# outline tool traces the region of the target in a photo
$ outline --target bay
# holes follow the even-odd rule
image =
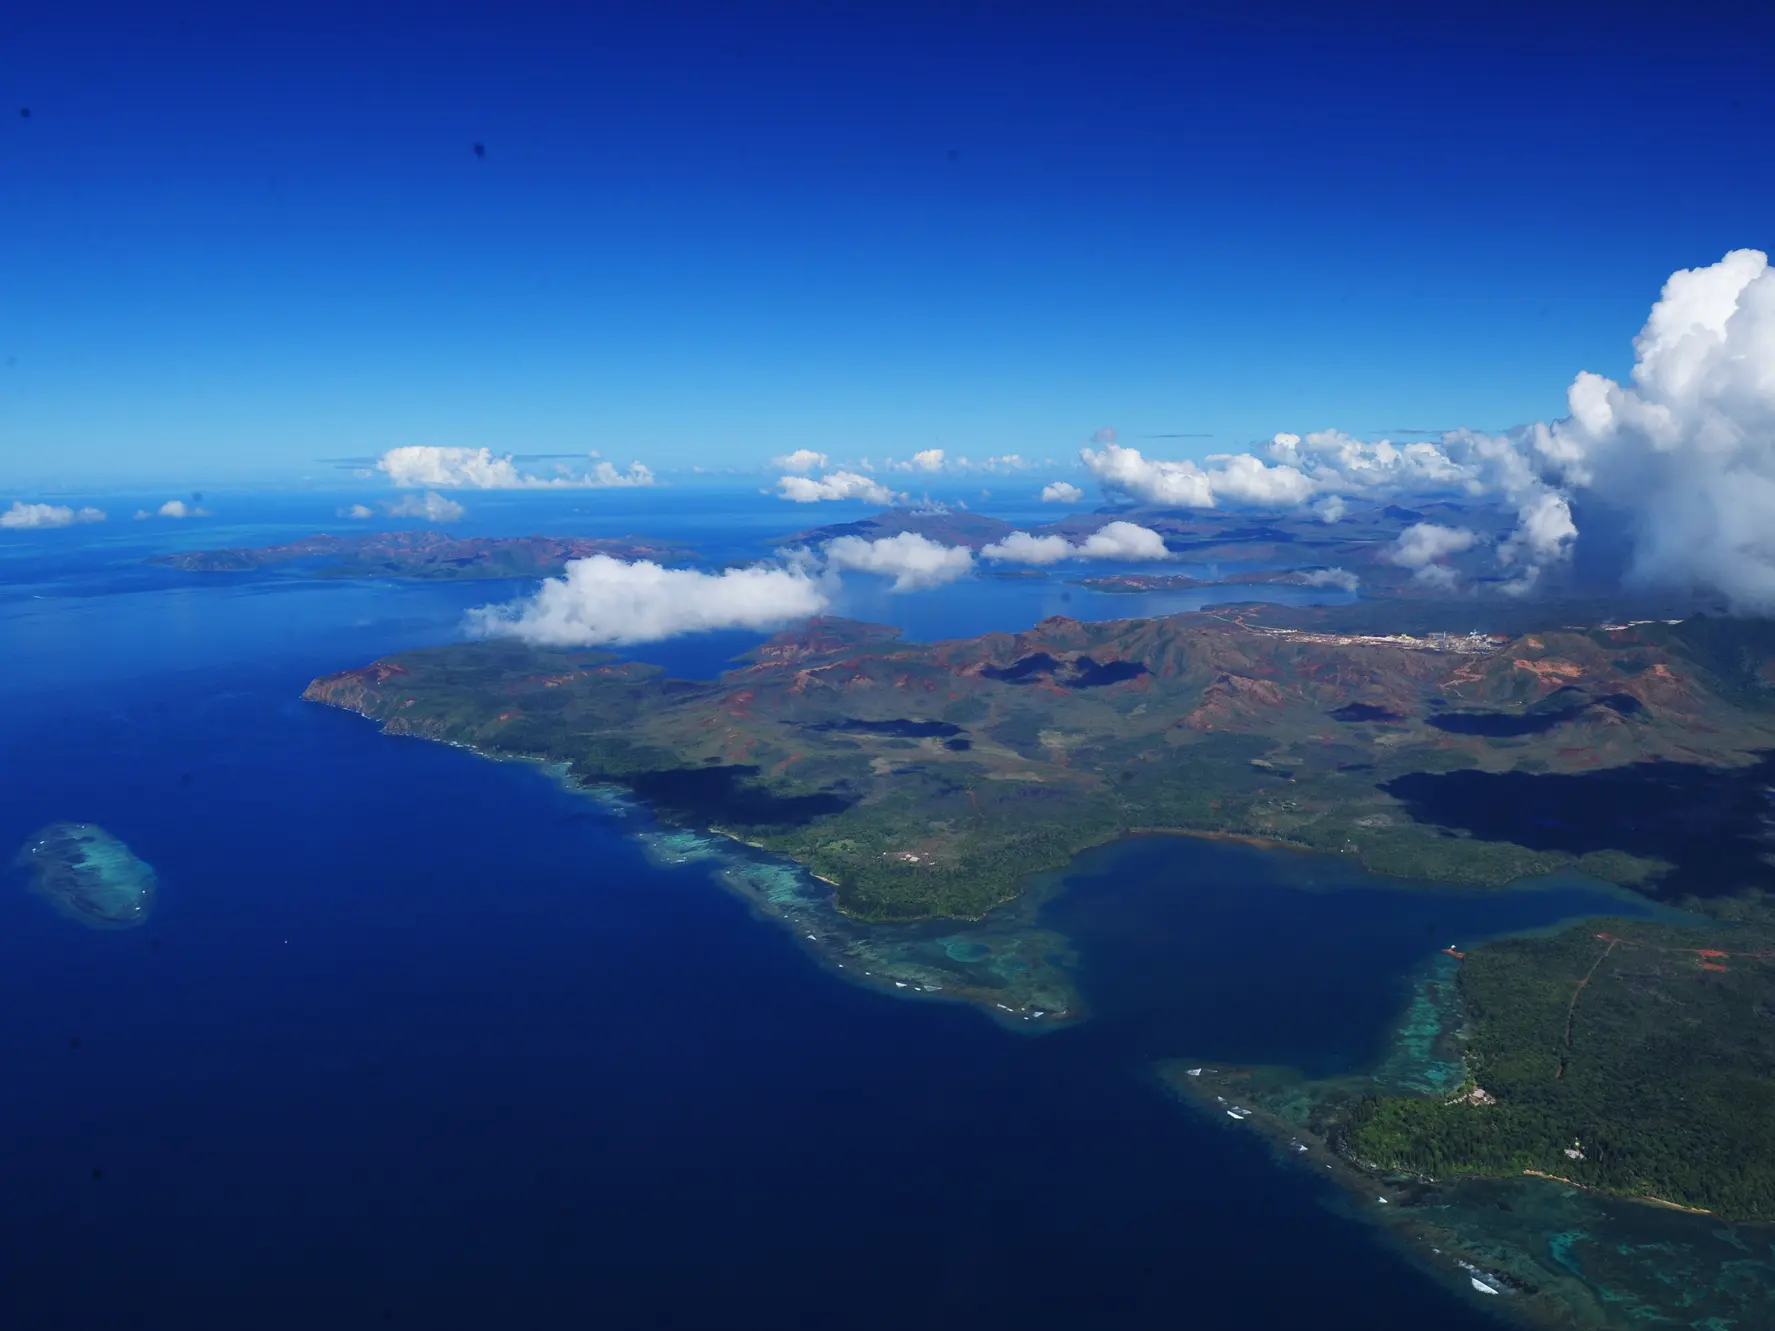
[[[200,579],[140,566],[155,537],[127,533],[9,554],[0,620],[7,661],[0,847],[58,819],[101,824],[158,871],[155,917],[129,934],[71,927],[12,881],[0,901],[0,1145],[0,1320],[22,1327],[579,1325],[820,1327],[1337,1324],[1456,1328],[1494,1325],[1472,1301],[1403,1261],[1383,1233],[1349,1222],[1330,1184],[1276,1165],[1267,1146],[1184,1112],[1155,1080],[1151,1060],[1217,1042],[1223,1057],[1345,1067],[1377,1050],[1427,947],[1573,915],[1586,900],[1525,892],[1444,905],[1376,886],[1365,896],[1294,880],[1300,860],[1174,838],[1127,843],[1083,860],[1044,916],[1073,935],[1091,1020],[1039,1038],[1009,1032],[963,1004],[900,1001],[840,980],[714,883],[707,866],[651,863],[622,821],[535,769],[381,735],[358,719],[296,701],[311,675],[456,634],[463,608],[489,598],[488,587],[315,582],[283,574]],[[745,643],[699,641],[657,655],[686,670]],[[310,518],[238,528],[270,539]]]

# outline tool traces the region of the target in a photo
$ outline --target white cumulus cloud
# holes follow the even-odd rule
[[[1477,539],[1475,533],[1465,528],[1454,528],[1421,521],[1403,530],[1387,554],[1389,560],[1400,567],[1419,570],[1473,547]]]
[[[771,629],[821,613],[829,603],[825,590],[806,568],[789,565],[760,565],[714,572],[666,568],[650,561],[627,562],[600,555],[569,563],[561,577],[547,579],[535,595],[506,604],[481,607],[469,613],[471,630],[484,636],[510,636],[543,645],[619,645],[657,641],[684,634],[722,629]]]
[[[817,469],[824,469],[828,464],[828,455],[804,448],[772,459],[771,464],[775,469],[798,474],[805,474]]]
[[[1039,495],[1043,502],[1078,503],[1083,497],[1083,492],[1079,487],[1068,482],[1059,481],[1046,484]]]
[[[841,536],[826,543],[822,550],[831,568],[867,572],[895,578],[892,590],[899,592],[939,586],[967,576],[974,568],[973,552],[965,546],[949,546],[913,532],[902,532],[892,537],[869,540],[855,536]]]
[[[1525,592],[1584,539],[1583,514],[1611,514],[1632,542],[1630,576],[1643,583],[1721,592],[1737,610],[1775,612],[1775,275],[1764,253],[1747,249],[1730,252],[1715,264],[1673,272],[1635,340],[1633,369],[1622,383],[1591,372],[1578,373],[1567,391],[1568,416],[1494,434],[1468,429],[1448,430],[1432,441],[1361,440],[1337,430],[1278,434],[1254,453],[1189,460],[1152,459],[1119,444],[1113,429],[1098,430],[1080,457],[1106,491],[1157,506],[1207,508],[1226,503],[1281,509],[1307,508],[1329,523],[1341,520],[1351,501],[1448,497],[1496,504],[1515,515],[1515,528],[1495,546],[1505,592]],[[1430,584],[1448,584],[1454,573],[1430,557],[1413,566]],[[1420,536],[1393,552],[1415,559]]]
[[[1647,583],[1718,590],[1738,609],[1765,614],[1775,609],[1775,275],[1762,252],[1739,249],[1711,266],[1673,273],[1634,343],[1635,359],[1628,385],[1588,372],[1577,375],[1568,392],[1569,418],[1522,431],[1517,442],[1574,497],[1627,514],[1634,538],[1633,573]],[[1514,549],[1520,559],[1566,534],[1571,514],[1525,504]]]
[[[464,506],[433,491],[428,491],[422,496],[409,495],[384,505],[389,515],[395,517],[414,517],[435,522],[453,522],[461,519],[466,513]],[[358,516],[355,510],[351,516]]]
[[[533,489],[538,488],[604,488],[649,486],[657,483],[652,470],[637,461],[622,471],[607,461],[597,461],[586,475],[543,477],[521,471],[511,455],[494,455],[489,448],[413,445],[390,449],[384,453],[376,466],[396,485],[405,488]]]
[[[336,516],[353,520],[368,520],[374,517],[374,511],[369,507],[362,504],[354,504],[339,508],[336,512]]]
[[[846,471],[836,471],[818,478],[791,475],[781,477],[777,483],[780,497],[795,503],[811,503],[824,501],[859,500],[882,505],[892,504],[901,496],[868,476]]]
[[[890,471],[936,473],[945,470],[947,453],[941,447],[916,451],[909,460],[903,462],[890,458],[884,460],[884,467]],[[954,460],[953,466],[957,469],[965,469],[971,465],[965,456]]]
[[[1413,580],[1419,584],[1440,591],[1451,591],[1457,587],[1461,578],[1457,570],[1446,564],[1427,564],[1416,570]]]
[[[1315,481],[1294,467],[1283,464],[1269,465],[1251,454],[1210,456],[1207,460],[1218,465],[1207,469],[1206,474],[1215,499],[1256,507],[1275,508],[1294,508],[1303,504],[1318,492],[1319,486]]]
[[[638,461],[631,462],[627,470],[620,470],[613,464],[607,461],[598,461],[594,465],[590,474],[578,481],[567,483],[589,488],[616,488],[653,486],[657,483],[654,474],[645,464]]]
[[[1000,541],[983,547],[980,552],[982,558],[997,561],[1044,565],[1069,560],[1106,560],[1147,561],[1164,559],[1168,554],[1162,536],[1154,530],[1127,521],[1116,521],[1107,524],[1076,545],[1059,535],[1036,536],[1024,531],[1013,532]]]
[[[34,529],[59,527],[104,521],[106,514],[95,507],[74,507],[14,501],[8,510],[0,511],[0,528],[13,529]]]
[[[1302,570],[1297,575],[1304,585],[1315,587],[1330,587],[1349,592],[1355,592],[1360,587],[1360,578],[1352,571],[1337,567]]]
[[[1127,521],[1113,521],[1087,537],[1080,547],[1083,559],[1126,560],[1154,560],[1169,557],[1162,536],[1154,530]]]
[[[1462,488],[1471,478],[1471,472],[1451,458],[1439,445],[1427,441],[1396,445],[1387,440],[1363,441],[1333,429],[1301,435],[1277,433],[1264,449],[1272,461],[1309,477],[1317,491],[1350,495],[1384,494],[1402,492],[1421,493]]]
[[[159,508],[151,512],[147,510],[138,510],[135,515],[136,520],[145,520],[156,516],[173,519],[181,519],[210,516],[209,511],[195,504],[176,499],[164,502]]]
[[[1289,463],[1269,464],[1251,454],[1222,454],[1209,457],[1207,468],[1192,460],[1147,459],[1138,449],[1120,445],[1111,439],[1104,442],[1102,449],[1082,448],[1080,458],[1106,491],[1131,497],[1148,504],[1170,507],[1213,508],[1224,502],[1265,508],[1291,508],[1301,506],[1320,490],[1316,482]]]
[[[1150,504],[1177,507],[1212,508],[1215,502],[1210,481],[1198,464],[1189,460],[1148,460],[1136,449],[1124,447],[1114,442],[1112,436],[1100,451],[1087,447],[1081,451],[1080,458],[1106,491],[1123,494]]]

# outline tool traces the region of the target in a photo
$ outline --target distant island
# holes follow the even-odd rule
[[[920,507],[893,507],[869,517],[800,530],[780,537],[777,543],[816,545],[843,536],[854,536],[874,540],[912,533],[943,544],[966,546],[975,550],[1003,539],[1018,528],[1017,524],[998,518],[944,505],[931,505]],[[1043,534],[1057,529],[1051,524],[1032,528]],[[1105,518],[1091,524],[1091,530],[1109,520]]]
[[[1775,623],[1702,617],[1498,633],[1433,627],[1471,618],[1471,607],[1425,614],[1415,633],[1373,631],[1374,604],[1316,610],[1248,605],[1210,613],[1089,624],[1054,617],[1025,632],[937,643],[904,642],[893,628],[829,619],[774,638],[717,680],[688,681],[602,653],[484,642],[410,653],[313,681],[303,696],[377,719],[389,731],[566,764],[580,780],[631,789],[671,823],[709,828],[790,857],[832,884],[836,905],[854,920],[976,919],[1085,847],[1127,834],[1217,835],[1354,857],[1376,872],[1485,885],[1573,868],[1739,924],[1686,932],[1639,920],[1605,940],[1585,931],[1488,945],[1469,955],[1459,983],[1473,1027],[1464,1100],[1412,1089],[1317,1099],[1313,1129],[1354,1167],[1395,1174],[1554,1172],[1582,1186],[1757,1218],[1775,1217],[1775,1036],[1764,1031],[1775,1005],[1775,833]]]
[[[909,533],[943,544],[979,550],[1022,530],[1036,537],[1057,536],[1077,545],[1112,521],[1131,522],[1156,532],[1165,543],[1166,559],[1189,570],[1175,573],[1131,573],[1078,579],[1095,591],[1130,594],[1236,585],[1294,585],[1352,591],[1360,586],[1366,595],[1405,599],[1419,605],[1446,602],[1446,590],[1423,582],[1391,558],[1394,542],[1406,528],[1420,522],[1451,524],[1501,538],[1509,524],[1498,512],[1440,501],[1413,508],[1390,505],[1353,508],[1333,523],[1309,512],[1258,515],[1236,510],[1181,509],[1129,504],[1107,505],[1089,513],[1074,512],[1045,523],[1021,523],[940,504],[892,507],[863,518],[817,526],[777,536],[773,543],[815,546],[845,535],[873,541]],[[1473,594],[1488,601],[1521,600],[1498,593],[1500,579],[1486,571],[1482,553],[1464,552],[1448,559],[1449,566],[1461,572]],[[1565,573],[1554,571],[1537,587],[1536,602],[1569,594]],[[1481,552],[1491,547],[1482,539],[1472,549]]]
[[[20,851],[14,863],[32,874],[32,889],[65,916],[94,929],[133,929],[146,921],[154,903],[158,884],[153,868],[134,854],[126,844],[95,824],[56,823],[39,830]]]
[[[1234,586],[1273,585],[1291,585],[1307,587],[1327,587],[1352,592],[1359,584],[1357,577],[1346,570],[1326,567],[1298,569],[1248,570],[1210,578],[1179,574],[1118,574],[1074,579],[1075,583],[1099,592],[1113,594],[1138,594]]]
[[[479,580],[553,576],[570,561],[600,554],[626,560],[677,561],[687,556],[684,547],[635,537],[603,538],[540,536],[511,538],[459,537],[429,530],[339,535],[321,534],[278,545],[183,552],[156,556],[148,562],[196,572],[243,572],[280,564],[312,562],[316,576],[335,578],[384,577],[420,580]]]

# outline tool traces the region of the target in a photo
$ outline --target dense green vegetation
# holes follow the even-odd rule
[[[1341,1150],[1363,1164],[1435,1176],[1457,1173],[1514,1174],[1531,1169],[1603,1191],[1658,1199],[1747,1219],[1775,1220],[1775,929],[1766,924],[1697,929],[1620,919],[1593,923],[1549,938],[1519,938],[1488,944],[1467,955],[1459,988],[1471,1021],[1468,1061],[1476,1084],[1494,1103],[1442,1102],[1421,1098],[1371,1097],[1356,1105],[1336,1135]]]

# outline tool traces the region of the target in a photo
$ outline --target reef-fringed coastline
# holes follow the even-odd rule
[[[1258,1131],[1272,1144],[1280,1161],[1319,1172],[1341,1188],[1351,1215],[1379,1227],[1417,1264],[1508,1320],[1538,1328],[1626,1331],[1654,1324],[1715,1330],[1775,1324],[1775,1231],[1587,1191],[1556,1178],[1431,1177],[1372,1169],[1340,1149],[1336,1128],[1350,1104],[1374,1094],[1414,1094],[1451,1098],[1475,1093],[1462,1053],[1467,1027],[1455,979],[1460,959],[1440,952],[1422,968],[1381,1060],[1368,1072],[1313,1080],[1287,1068],[1165,1060],[1155,1069],[1164,1086],[1232,1131]]]

